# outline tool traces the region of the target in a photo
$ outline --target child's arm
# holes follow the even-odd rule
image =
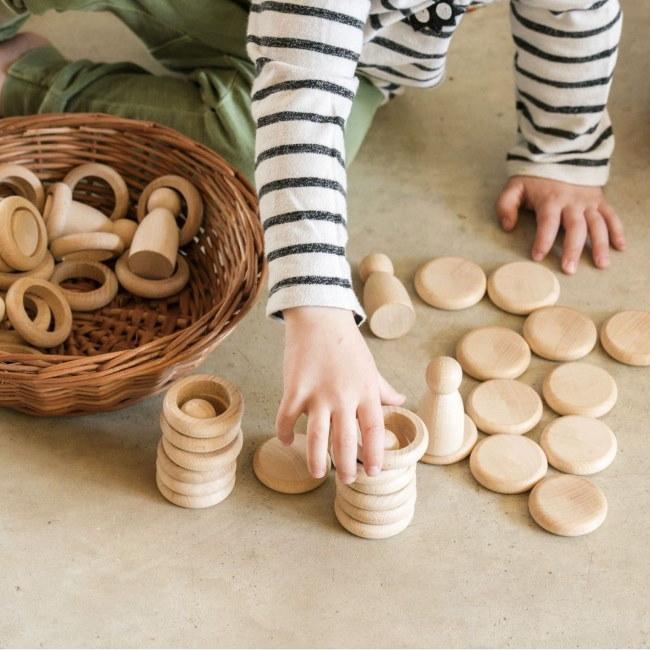
[[[258,70],[253,87],[253,114],[257,124],[256,151],[257,159],[256,176],[269,270],[268,315],[285,317],[284,393],[276,423],[279,438],[290,443],[298,415],[308,413],[308,459],[311,472],[318,476],[323,475],[331,420],[335,462],[341,479],[348,484],[356,476],[357,416],[362,430],[365,466],[371,475],[379,471],[383,458],[383,420],[380,401],[397,404],[404,400],[385,386],[356,324],[364,315],[352,288],[350,269],[344,254],[347,240],[346,182],[344,131],[358,84],[355,72],[363,41],[363,27],[370,8],[369,0],[294,0],[290,3],[259,1],[252,3],[247,49]]]
[[[562,225],[565,231],[562,269],[570,274],[575,271],[588,234],[591,238],[594,263],[601,268],[608,264],[609,244],[621,250],[625,244],[621,222],[604,197],[601,189],[607,180],[614,139],[606,106],[616,61],[622,18],[618,0],[512,0],[511,5],[511,25],[516,46],[515,65],[519,141],[508,155],[509,180],[497,202],[497,212],[504,228],[509,231],[515,226],[520,206],[536,211],[537,233],[532,251],[533,258],[541,261],[550,250]]]

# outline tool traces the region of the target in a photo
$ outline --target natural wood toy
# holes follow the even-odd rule
[[[54,258],[48,250],[43,260],[37,267],[30,271],[24,272],[0,272],[0,290],[5,291],[9,289],[13,283],[21,279],[26,278],[49,280],[54,269]]]
[[[175,215],[178,214],[176,199],[168,192],[156,192],[155,198],[149,201],[154,192],[163,188],[174,191],[176,195],[182,197],[185,203],[184,222],[180,230],[179,237],[180,246],[184,246],[190,243],[199,230],[202,222],[204,206],[202,198],[196,187],[186,179],[176,175],[166,175],[155,179],[145,187],[140,196],[137,208],[137,221],[142,222],[147,214],[157,207],[165,207]]]
[[[215,408],[208,400],[197,398],[193,398],[184,403],[181,408],[182,412],[194,418],[203,419],[216,417],[217,413]]]
[[[384,470],[380,474],[371,477],[366,474],[363,465],[359,464],[357,470],[357,477],[353,485],[355,491],[371,495],[384,495],[399,491],[412,482],[416,473],[416,465],[398,470]]]
[[[529,490],[544,477],[547,471],[547,460],[541,447],[531,439],[523,436],[499,434],[484,438],[476,445],[470,457],[470,471],[478,483],[492,491],[505,494],[521,493]]]
[[[384,254],[372,254],[365,257],[361,262],[358,269],[361,279],[364,283],[363,298],[364,309],[367,313],[369,326],[372,332],[377,336],[384,339],[392,339],[400,337],[407,333],[412,327],[415,321],[415,312],[410,298],[404,286],[395,276],[392,261]]]
[[[236,460],[240,453],[243,445],[243,434],[239,430],[234,440],[223,448],[217,450],[212,452],[204,452],[186,451],[175,446],[168,440],[166,436],[162,436],[162,445],[168,457],[176,464],[187,469],[198,471],[222,470]]]
[[[597,332],[595,324],[589,317],[575,310],[561,306],[549,306],[534,311],[527,317],[523,327],[523,335],[533,351],[539,356],[554,361],[574,361],[587,355],[594,347],[597,341]]]
[[[386,429],[384,432],[384,450],[393,450],[397,449],[401,446],[402,442],[395,433]],[[357,448],[357,457],[358,461],[363,462],[363,448],[360,431],[358,435],[359,441]],[[330,457],[331,455],[331,443],[330,445]]]
[[[467,400],[467,412],[480,431],[489,434],[502,434],[519,435],[528,432],[538,424],[543,414],[543,406],[541,398],[533,388],[517,380],[490,380],[476,387],[470,394]]]
[[[341,509],[340,505],[340,500],[336,499],[334,504],[336,518],[343,527],[349,532],[359,537],[367,539],[384,539],[392,537],[404,531],[410,524],[414,515],[414,508],[402,519],[389,524],[365,524],[354,519]]]
[[[179,482],[190,485],[204,485],[216,482],[220,480],[225,476],[229,476],[236,471],[236,461],[230,464],[216,469],[204,471],[189,470],[174,463],[167,455],[160,439],[157,449],[157,468],[161,468],[167,476]]]
[[[127,214],[129,201],[129,193],[126,183],[120,174],[114,169],[107,165],[96,163],[86,163],[74,168],[67,173],[63,180],[64,184],[68,185],[73,193],[79,181],[92,177],[96,177],[107,183],[113,191],[115,199],[115,206],[109,218],[113,221],[124,218]]]
[[[526,315],[539,308],[555,304],[559,298],[560,292],[560,285],[558,279],[549,269],[538,263],[527,261],[520,261],[504,265],[499,268],[488,278],[487,289],[489,297],[496,306],[507,312],[520,315]]]
[[[151,299],[159,299],[172,296],[180,292],[185,286],[189,280],[189,266],[182,254],[178,256],[176,270],[171,277],[161,280],[151,280],[143,278],[133,273],[128,267],[129,251],[127,250],[118,260],[115,267],[116,274],[121,285],[132,294],[141,297]]]
[[[0,353],[13,354],[31,354],[40,353],[37,349],[27,345],[23,339],[15,331],[5,330],[0,330]]]
[[[290,446],[286,446],[276,437],[268,439],[257,448],[253,460],[253,471],[260,482],[270,489],[285,494],[302,494],[316,489],[326,481],[332,464],[327,456],[327,471],[322,478],[316,479],[310,475],[307,464],[307,438],[305,434],[295,433],[293,442]]]
[[[128,264],[130,271],[140,277],[153,280],[162,280],[170,277],[176,268],[179,245],[179,230],[176,223],[175,215],[166,208],[160,207],[150,211],[138,226],[133,239],[129,253]]]
[[[45,348],[54,347],[64,342],[70,334],[72,327],[72,314],[70,308],[61,291],[58,287],[48,281],[31,278],[24,278],[12,284],[7,294],[6,301],[7,315],[14,328],[23,339],[35,346]],[[54,318],[55,325],[53,331],[46,331],[38,327],[29,317],[25,310],[25,294],[40,298],[48,304]]]
[[[27,199],[39,210],[43,209],[45,194],[43,186],[39,178],[30,170],[24,166],[12,164],[0,164],[0,185],[7,185],[17,194]]]
[[[124,250],[124,243],[117,234],[105,232],[88,232],[62,236],[50,242],[50,251],[57,260],[90,261],[100,262],[108,260],[121,254]]]
[[[579,415],[597,418],[603,416],[611,410],[617,401],[618,393],[616,382],[607,371],[597,366],[583,362],[571,362],[555,368],[546,376],[543,385],[543,396],[550,408],[560,415]]]
[[[116,276],[113,271],[103,264],[95,262],[86,262],[69,261],[60,263],[56,266],[50,280],[54,284],[58,286],[73,311],[92,311],[100,309],[110,303],[116,296],[119,288]],[[65,288],[60,286],[65,280],[86,278],[96,281],[100,286],[95,290],[83,292]]]
[[[391,510],[370,510],[354,506],[341,497],[337,496],[335,502],[335,507],[341,510],[353,520],[359,523],[373,525],[387,525],[411,519],[414,513],[415,501],[413,500],[407,501],[401,505],[396,507]]]
[[[46,331],[49,329],[52,321],[52,313],[48,304],[42,299],[32,295],[25,295],[24,300],[25,309],[33,324],[37,328]]]
[[[6,311],[4,299],[0,296],[0,324],[3,320],[5,315],[5,311]]]
[[[240,435],[240,428],[234,427],[223,434],[219,436],[209,438],[188,436],[176,431],[167,421],[163,413],[160,417],[160,426],[163,437],[175,447],[181,450],[194,453],[201,454],[223,451]]]
[[[12,196],[0,200],[0,249],[4,270],[27,271],[33,270],[41,264],[46,256],[48,240],[44,222],[37,208],[28,200],[19,196]]]
[[[212,495],[218,492],[222,493],[224,489],[231,483],[236,476],[236,463],[225,469],[223,474],[214,480],[208,482],[192,483],[180,481],[169,475],[165,469],[164,462],[158,457],[156,464],[156,473],[161,483],[170,490],[178,494],[191,497]]]
[[[565,416],[556,419],[547,425],[540,437],[540,445],[546,454],[550,464],[560,471],[578,475],[587,475],[599,472],[608,467],[616,457],[617,449],[617,442],[616,437],[610,428],[603,422],[597,419],[581,416]]]
[[[486,289],[486,277],[481,267],[470,261],[461,257],[440,257],[426,263],[417,270],[415,277],[415,289],[422,300],[436,308],[447,310],[459,310],[468,308],[478,303],[484,296]]]
[[[358,491],[352,486],[345,485],[336,476],[337,497],[346,501],[355,507],[366,510],[379,511],[389,511],[401,506],[407,502],[415,504],[416,492],[416,481],[414,475],[410,482],[403,488],[394,492],[377,494],[369,494]]]
[[[608,319],[601,329],[600,338],[603,347],[612,358],[622,363],[634,366],[650,366],[650,312],[646,311],[633,310],[619,312]]]
[[[587,479],[581,477],[566,475],[548,477],[536,485],[529,497],[529,511],[534,521],[547,531],[560,536],[579,536],[593,532],[603,523],[607,515],[608,507],[606,497],[599,488]]]
[[[431,464],[449,464],[465,458],[469,454],[477,439],[477,430],[470,418],[465,415],[463,402],[459,390],[462,379],[462,370],[457,361],[450,357],[437,357],[429,363],[426,374],[427,388],[421,400],[418,413],[427,427],[429,435],[428,447],[420,462]]]
[[[197,509],[211,507],[220,503],[226,499],[233,491],[236,482],[236,478],[234,475],[227,485],[213,493],[197,496],[184,495],[171,490],[166,486],[161,478],[161,474],[157,472],[156,477],[157,487],[164,498],[175,505],[186,508]]]
[[[472,377],[481,381],[492,379],[515,379],[524,373],[530,365],[531,357],[530,348],[524,339],[515,331],[505,327],[493,327],[479,327],[469,332],[461,338],[456,347],[456,356],[464,371]]]

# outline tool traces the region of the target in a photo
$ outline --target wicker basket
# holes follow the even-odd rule
[[[131,196],[131,217],[143,186],[157,176],[173,173],[186,177],[197,186],[206,204],[202,230],[185,251],[191,271],[190,283],[177,297],[148,302],[121,290],[113,302],[97,312],[75,314],[72,334],[61,347],[41,354],[0,354],[0,405],[39,415],[67,415],[119,409],[166,389],[175,379],[188,374],[208,356],[250,309],[257,298],[265,271],[262,233],[255,194],[246,181],[213,151],[173,130],[153,123],[125,119],[99,114],[55,114],[0,120],[0,162],[26,165],[46,183],[60,180],[70,168],[86,162],[101,162],[112,166],[125,177]],[[74,197],[110,213],[113,199],[110,189],[96,178],[78,184]]]

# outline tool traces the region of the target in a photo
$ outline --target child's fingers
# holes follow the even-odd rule
[[[524,186],[520,179],[511,179],[505,186],[497,200],[496,205],[496,211],[499,219],[504,230],[509,231],[513,229],[517,223],[519,210],[523,203],[524,199]]]
[[[609,262],[609,238],[607,226],[601,214],[595,208],[586,208],[585,215],[592,246],[592,255],[594,263],[598,268],[604,268],[608,266]]]
[[[392,385],[387,382],[383,376],[379,375],[379,387],[381,404],[393,406],[400,406],[406,401],[406,396],[398,392]]]
[[[309,412],[307,430],[307,458],[309,473],[315,478],[320,478],[324,476],[327,470],[327,459],[330,424],[330,414],[329,410],[321,407],[312,407]]]
[[[587,230],[586,221],[583,212],[574,207],[565,207],[562,213],[562,220],[565,231],[564,246],[562,260],[562,268],[565,273],[572,274],[576,271],[581,254],[586,242],[587,234]]]
[[[383,416],[380,402],[378,398],[373,398],[361,403],[357,411],[358,418],[361,431],[362,440],[363,462],[365,471],[368,476],[374,476],[380,472],[383,463],[385,432]]]
[[[355,481],[357,470],[357,449],[358,443],[356,419],[354,411],[342,410],[339,409],[332,414],[332,425],[333,451],[337,474],[340,480],[345,484],[349,484]]]
[[[302,405],[298,402],[292,402],[284,398],[279,407],[275,424],[277,437],[286,445],[290,445],[293,441],[294,433],[294,428],[297,420],[303,411]]]
[[[608,203],[604,202],[599,206],[599,210],[606,222],[608,227],[611,241],[614,247],[619,250],[625,250],[626,242],[623,225],[617,214]]]
[[[539,209],[536,209],[536,218],[537,226],[536,233],[531,252],[532,258],[536,261],[542,261],[550,251],[557,237],[559,231],[561,219],[561,210],[558,204],[548,202],[541,205]]]

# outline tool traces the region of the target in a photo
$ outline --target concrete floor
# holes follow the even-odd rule
[[[448,468],[421,466],[418,476],[419,499],[414,524],[402,535],[384,542],[361,541],[340,529],[333,516],[333,479],[313,494],[284,497],[262,488],[250,471],[255,446],[270,433],[281,390],[281,329],[264,319],[262,303],[201,369],[223,375],[240,384],[246,396],[245,441],[235,493],[225,503],[206,511],[184,511],[168,504],[158,495],[153,478],[160,398],[116,414],[68,420],[37,419],[5,411],[0,413],[0,646],[446,646],[647,647],[650,643],[649,597],[650,465],[647,442],[650,407],[650,370],[619,366],[597,348],[588,359],[608,369],[619,383],[620,402],[605,419],[617,434],[621,451],[612,467],[593,479],[607,494],[611,513],[600,530],[582,539],[557,538],[542,531],[529,519],[526,496],[499,496],[477,487],[465,462]],[[398,275],[409,282],[419,264],[434,255],[464,254],[491,270],[501,263],[527,256],[533,231],[531,220],[507,236],[496,226],[492,205],[504,177],[504,153],[515,134],[506,3],[469,17],[452,48],[448,83],[434,92],[410,92],[383,109],[350,177],[351,257],[355,262],[370,250],[384,250],[395,259]],[[577,277],[561,277],[562,303],[586,311],[600,324],[609,313],[624,308],[650,308],[648,164],[650,153],[649,4],[627,0],[624,38],[611,106],[618,142],[609,195],[625,220],[630,246],[626,254],[614,254],[610,271],[596,271],[585,256]],[[501,313],[487,302],[461,313],[439,313],[416,300],[417,327],[401,341],[368,340],[383,373],[415,403],[423,388],[423,370],[430,356],[452,352],[457,339],[471,327],[494,322],[521,328],[522,319]],[[32,27],[50,36],[68,55],[146,60],[138,42],[107,16],[46,16],[33,20]],[[539,389],[550,363],[535,359],[523,379]],[[556,256],[547,265],[558,272]],[[399,234],[392,220],[399,213]]]

